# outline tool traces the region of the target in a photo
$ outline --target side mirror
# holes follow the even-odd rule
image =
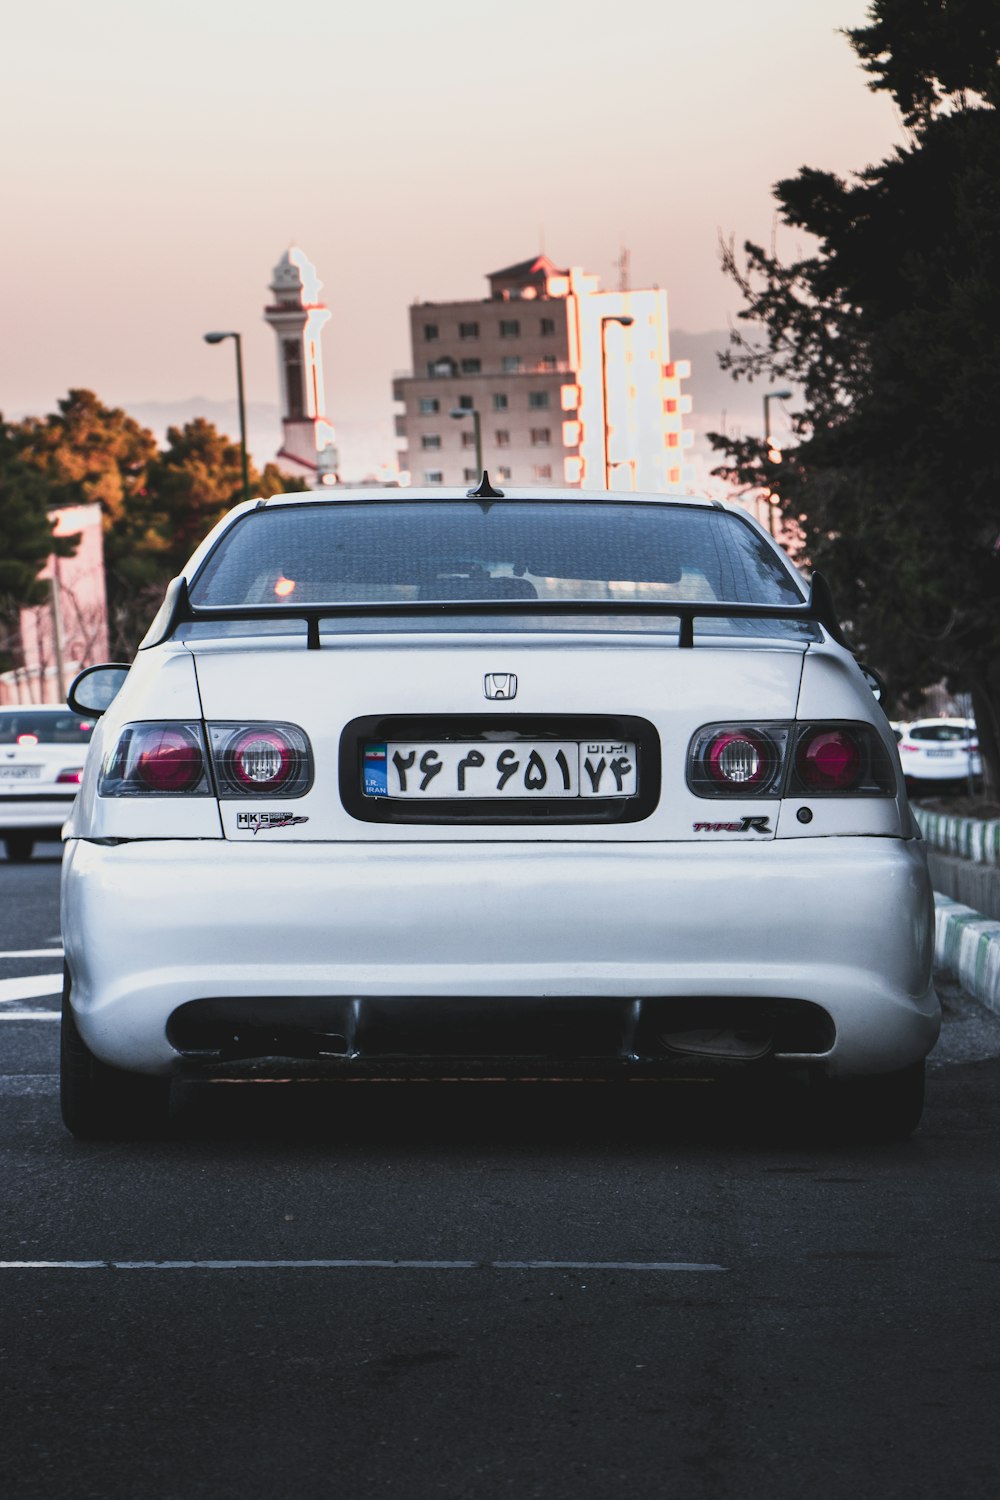
[[[117,664],[104,664],[90,667],[79,673],[72,683],[67,695],[68,706],[77,714],[87,717],[98,717],[108,709],[122,687],[130,669],[129,665]]]
[[[859,662],[859,667],[877,702],[881,702],[886,692],[886,686],[878,673]]]

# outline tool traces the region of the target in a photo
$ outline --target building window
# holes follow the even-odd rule
[[[506,394],[502,393],[496,393],[492,395],[492,406],[494,411],[506,411],[508,408],[508,398]]]
[[[474,407],[474,399],[472,395],[466,394],[458,395],[457,402],[457,408],[464,410],[472,410]]]
[[[531,442],[532,446],[549,446],[551,442],[551,434],[549,428],[535,428],[531,430]]]
[[[512,478],[512,470],[506,466],[499,466],[498,471],[498,476],[501,481],[509,482]]]
[[[457,372],[457,367],[453,359],[445,357],[429,363],[427,367],[428,376],[432,378],[443,377],[453,377]]]
[[[426,415],[437,414],[440,409],[440,401],[436,398],[423,397],[419,399],[419,414]]]
[[[540,321],[540,333],[544,336],[554,335],[555,331],[555,320],[544,316]]]
[[[424,481],[426,485],[439,485],[443,483],[443,471],[437,469],[430,471],[424,471]]]
[[[421,437],[421,448],[424,450],[440,450],[441,446],[441,440],[440,435],[434,434],[423,434]]]
[[[520,336],[520,328],[519,321],[515,319],[501,320],[499,326],[501,338],[515,338]]]
[[[543,464],[533,466],[533,477],[537,480],[552,479],[552,464]]]
[[[529,392],[528,403],[529,408],[535,410],[548,409],[549,405],[549,394],[546,390]]]
[[[508,356],[502,358],[501,363],[502,372],[506,374],[513,374],[521,372],[521,360],[519,356]]]
[[[495,442],[497,447],[510,447],[510,433],[506,430],[497,430],[495,433]]]
[[[464,468],[463,472],[464,480],[468,482],[474,482],[481,478],[481,476],[475,468]]]
[[[459,327],[459,336],[461,340],[478,339],[480,330],[478,322],[460,322]]]
[[[433,341],[438,339],[439,335],[439,330],[438,325],[432,324],[425,324],[423,330],[425,341]]]
[[[461,436],[461,446],[464,448],[475,448],[475,431],[463,430]]]
[[[554,371],[557,366],[557,360],[555,356],[547,355],[541,357],[538,362],[538,368],[545,371]]]
[[[461,361],[461,370],[463,374],[477,374],[481,373],[481,360],[477,358],[466,358]]]
[[[305,411],[301,345],[298,339],[283,340],[283,353],[287,407],[287,417],[291,420],[302,420],[305,416]]]

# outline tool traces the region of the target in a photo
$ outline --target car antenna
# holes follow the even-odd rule
[[[479,487],[467,491],[467,498],[491,500],[504,497],[504,492],[497,489],[492,485],[487,471],[484,467]]]

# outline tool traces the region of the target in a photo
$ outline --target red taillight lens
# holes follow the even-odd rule
[[[162,727],[145,730],[134,766],[134,774],[150,791],[162,793],[181,793],[193,790],[202,780],[205,770],[203,752],[197,738],[184,727]]]
[[[62,770],[56,779],[57,784],[79,784],[82,779],[82,768],[70,768]]]
[[[296,766],[296,752],[280,732],[270,729],[252,729],[238,736],[227,752],[232,774],[240,787],[248,792],[270,792],[282,787],[290,778]]]
[[[800,741],[796,755],[796,770],[803,785],[809,790],[827,792],[849,791],[859,786],[862,775],[864,759],[858,740],[847,729],[835,728],[811,733]]]

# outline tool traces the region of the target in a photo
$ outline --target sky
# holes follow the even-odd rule
[[[892,101],[873,92],[840,29],[864,21],[866,0],[480,0],[388,0],[348,6],[341,0],[88,0],[48,0],[6,16],[0,66],[2,265],[0,269],[0,412],[9,417],[46,413],[73,386],[130,410],[230,409],[235,381],[231,345],[207,346],[200,335],[213,328],[243,333],[247,401],[258,414],[251,445],[262,460],[278,386],[274,336],[261,319],[272,269],[290,243],[302,246],[317,268],[332,316],[323,337],[328,409],[348,467],[365,467],[391,444],[391,377],[409,366],[407,305],[485,295],[487,272],[544,251],[560,265],[580,265],[614,287],[621,247],[630,250],[631,285],[667,288],[675,358],[685,357],[682,335],[725,329],[740,303],[719,269],[719,235],[769,242],[775,229],[771,186],[804,164],[847,174],[883,157],[905,139]],[[802,245],[783,229],[777,246],[789,255]]]

